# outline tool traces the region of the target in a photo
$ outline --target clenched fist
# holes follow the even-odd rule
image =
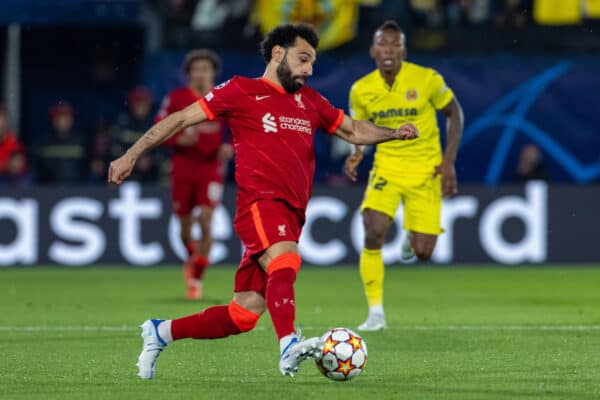
[[[134,167],[136,159],[127,153],[115,160],[110,163],[108,173],[108,182],[110,183],[121,184],[131,173]]]
[[[409,140],[416,139],[418,136],[418,130],[414,125],[410,123],[402,124],[399,128],[398,127],[394,133],[394,137],[399,140]]]

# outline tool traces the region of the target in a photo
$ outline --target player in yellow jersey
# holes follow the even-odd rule
[[[350,112],[355,119],[368,120],[383,126],[394,127],[410,122],[416,125],[421,135],[416,140],[403,142],[397,141],[378,144],[367,188],[361,208],[365,233],[364,247],[360,257],[360,271],[369,307],[369,317],[358,329],[364,331],[382,330],[386,325],[383,306],[383,288],[384,266],[382,256],[382,249],[388,229],[402,201],[404,208],[403,228],[407,233],[403,242],[401,258],[407,261],[416,257],[421,260],[429,260],[436,244],[437,237],[442,231],[440,220],[442,197],[454,194],[458,190],[454,164],[463,126],[463,112],[451,89],[447,87],[442,76],[434,70],[405,61],[407,52],[404,32],[396,22],[391,20],[383,23],[375,32],[370,50],[370,54],[378,68],[355,82],[350,90]],[[345,161],[345,174],[356,182],[356,168],[363,156],[363,148],[355,147],[354,152]],[[438,109],[446,116],[446,147],[442,155],[436,115]]]

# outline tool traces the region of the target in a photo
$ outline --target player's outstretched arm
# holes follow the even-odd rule
[[[378,126],[369,121],[355,120],[350,117],[345,115],[339,127],[335,132],[336,135],[346,141],[356,145],[363,145],[376,144],[392,140],[410,140],[418,137],[418,130],[413,124],[407,123],[394,130],[389,128]]]
[[[163,142],[175,133],[190,126],[194,125],[207,119],[206,114],[198,103],[194,103],[182,110],[171,114],[151,127],[136,143],[129,148],[125,154],[110,163],[108,174],[108,182],[113,183],[120,184],[130,175],[137,160],[141,154]]]

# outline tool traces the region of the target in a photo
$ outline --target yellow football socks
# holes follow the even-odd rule
[[[359,266],[360,273],[364,288],[368,304],[370,308],[382,305],[383,299],[383,290],[384,268],[381,249],[372,250],[368,249],[363,249],[360,257]]]

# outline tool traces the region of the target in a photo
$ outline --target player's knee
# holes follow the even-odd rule
[[[365,247],[371,249],[378,249],[382,247],[384,243],[385,239],[385,231],[380,229],[372,228],[366,228],[365,235]]]
[[[260,317],[264,311],[258,313],[256,309],[253,311],[249,309],[244,307],[233,300],[228,304],[228,312],[232,321],[241,332],[246,332],[254,329]]]

